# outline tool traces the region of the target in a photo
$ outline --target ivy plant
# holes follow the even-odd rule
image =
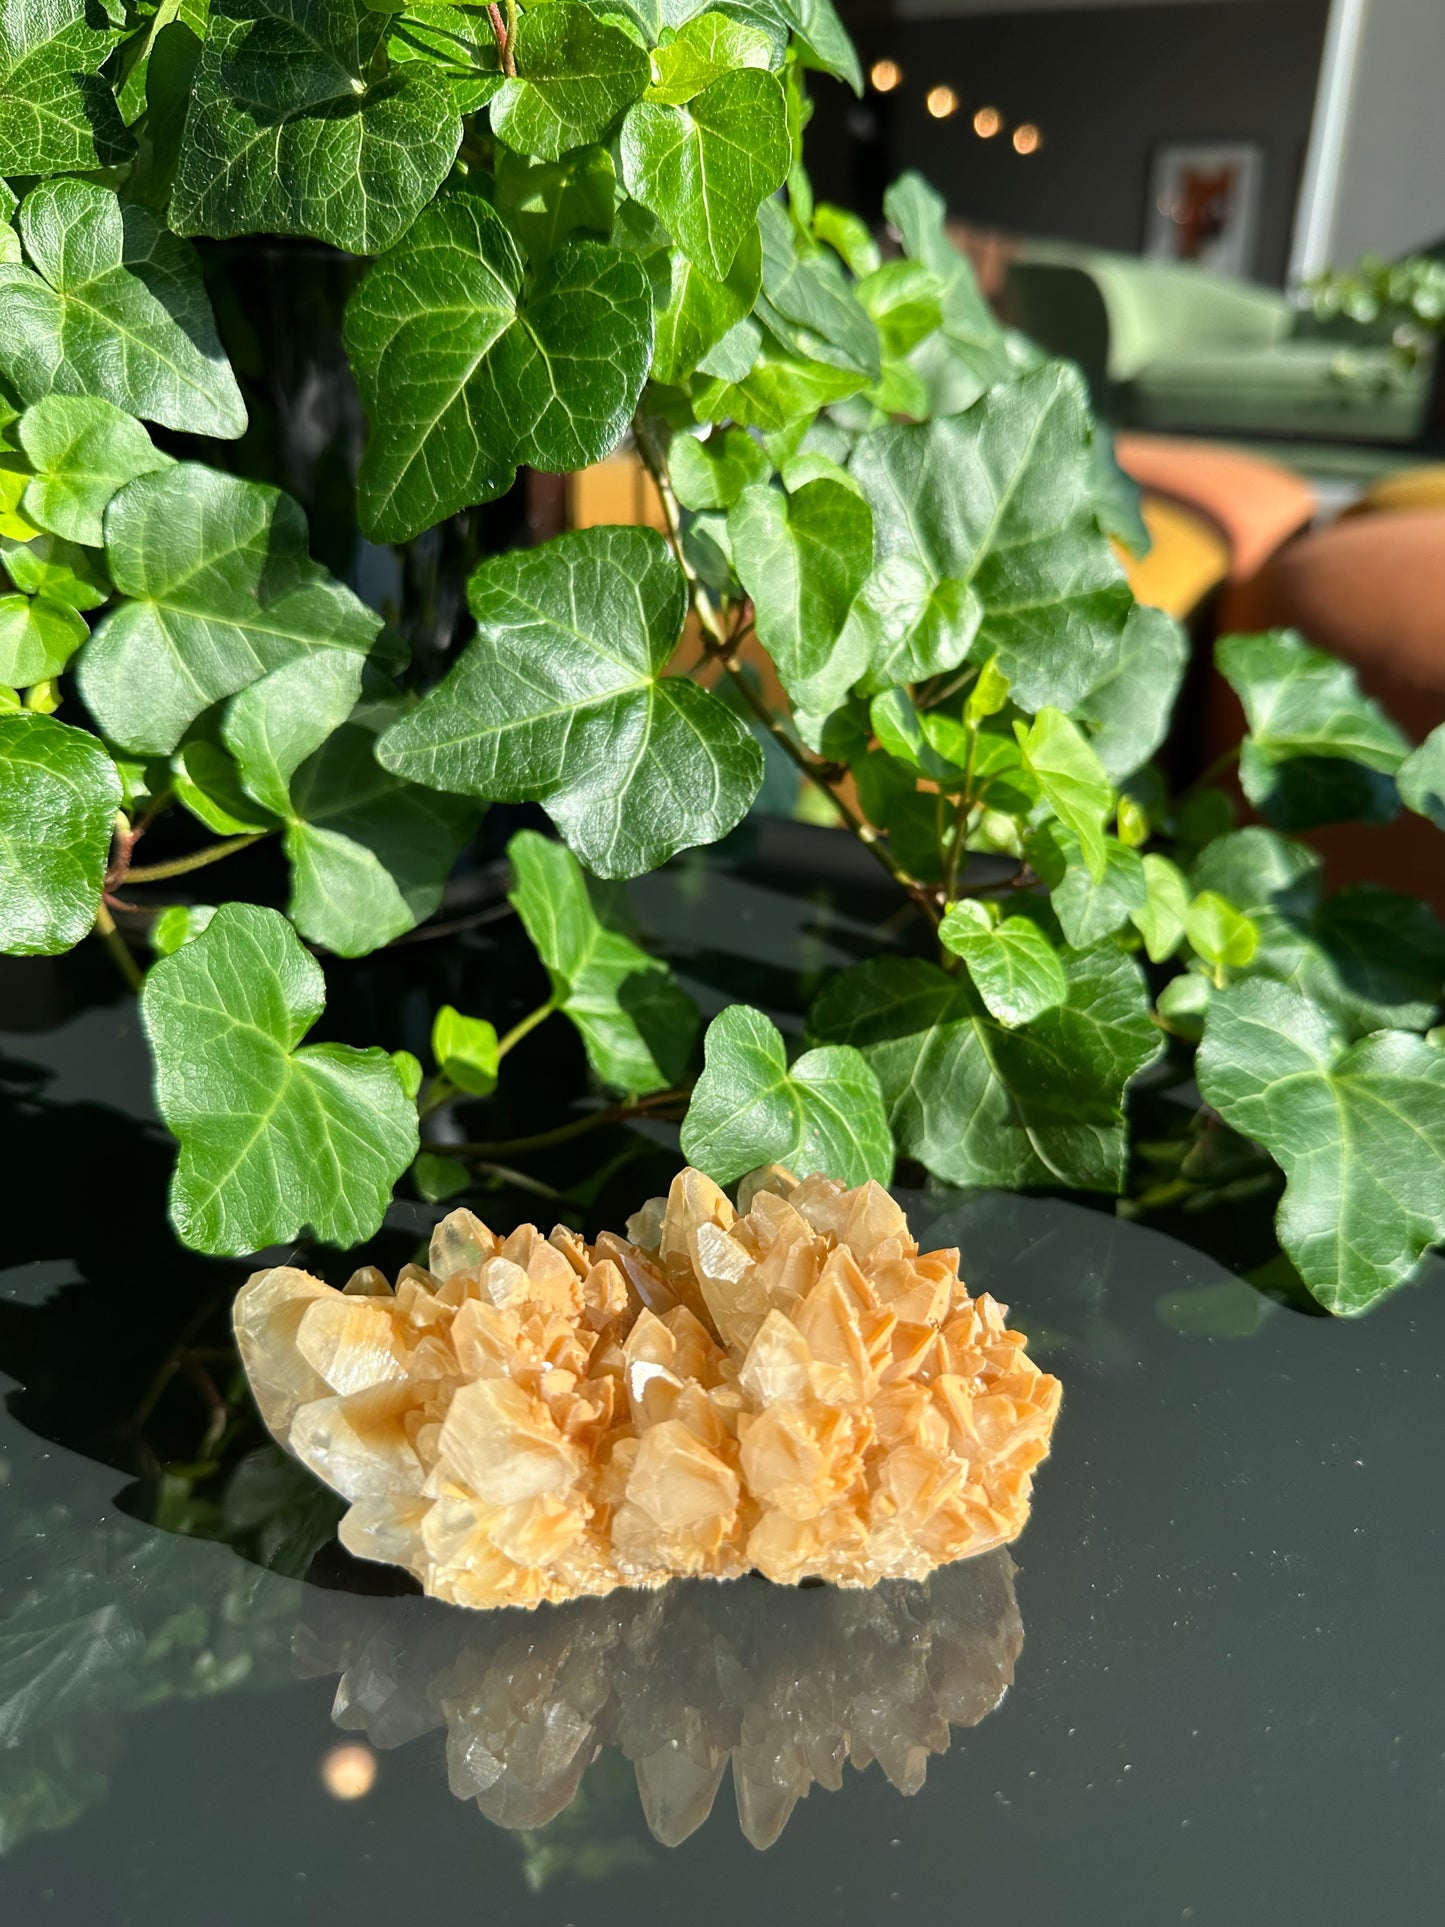
[[[161,1113],[180,1144],[171,1204],[179,1237],[204,1252],[242,1253],[300,1235],[363,1243],[403,1182],[436,1199],[605,1122],[680,1121],[681,1152],[723,1183],[770,1159],[847,1178],[1124,1192],[1140,1090],[1183,1092],[1281,1167],[1280,1240],[1312,1294],[1351,1313],[1405,1280],[1445,1228],[1445,1066],[1439,1019],[1445,933],[1422,903],[1369,885],[1328,893],[1305,832],[1347,818],[1381,826],[1406,809],[1445,827],[1445,737],[1413,747],[1338,664],[1292,633],[1226,638],[1217,661],[1247,720],[1238,751],[1178,792],[1160,762],[1188,651],[1177,624],[1133,600],[1121,556],[1142,525],[1077,376],[994,321],[925,181],[907,174],[886,195],[887,235],[815,197],[802,161],[810,73],[861,86],[857,58],[828,0],[499,0],[5,0],[0,47],[0,942],[20,955],[55,955],[94,933],[139,992]],[[371,548],[425,556],[528,474],[567,474],[629,449],[649,475],[658,526],[593,526],[470,557],[466,622],[409,661],[415,570],[380,576],[316,558],[302,506],[245,461],[256,352],[212,297],[250,246],[329,249],[349,290],[341,336],[367,426],[348,510]],[[743,1002],[710,1021],[628,923],[626,882],[730,833],[751,810],[808,799],[804,813],[856,839],[899,895],[898,944],[822,976],[800,1036]],[[500,986],[472,981],[431,1014],[429,1066],[388,1038],[306,1041],[325,1009],[328,959],[367,956],[446,914],[448,883],[493,804],[540,811],[510,838],[511,902],[551,992],[505,1031]],[[522,1141],[487,1135],[514,1049],[543,1021],[573,1026],[593,1081],[580,1106]],[[290,881],[190,896],[179,880],[261,845]],[[1247,824],[1220,786],[1236,753]]]

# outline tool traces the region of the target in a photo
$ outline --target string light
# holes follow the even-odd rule
[[[952,115],[958,107],[958,100],[954,91],[946,86],[937,86],[929,90],[925,103],[928,113],[935,119],[944,119]]]
[[[882,59],[874,63],[870,71],[870,80],[874,90],[880,93],[887,93],[896,89],[904,79],[901,67],[891,59]]]
[[[1015,129],[1012,139],[1013,148],[1021,155],[1028,155],[1034,153],[1041,147],[1043,138],[1039,129],[1033,123],[1022,123]]]
[[[976,134],[982,139],[991,139],[1001,131],[1003,126],[1003,118],[998,109],[992,106],[983,106],[978,109],[973,118],[973,127]]]

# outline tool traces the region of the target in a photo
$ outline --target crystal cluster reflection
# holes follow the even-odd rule
[[[662,1590],[479,1615],[425,1601],[316,1594],[295,1640],[299,1665],[309,1675],[341,1674],[332,1715],[337,1725],[387,1749],[444,1728],[450,1789],[500,1826],[518,1831],[542,1828],[571,1804],[590,1765],[610,1746],[631,1763],[648,1828],[662,1845],[676,1846],[706,1821],[730,1765],[742,1832],[756,1848],[769,1847],[813,1785],[836,1791],[848,1761],[859,1771],[875,1760],[899,1793],[921,1789],[930,1756],[948,1750],[952,1728],[974,1726],[998,1706],[1013,1678],[1023,1638],[1009,1554],[1001,1550],[936,1571],[927,1581],[888,1581],[867,1592],[815,1587],[782,1590],[755,1576],[727,1584],[682,1580]]]

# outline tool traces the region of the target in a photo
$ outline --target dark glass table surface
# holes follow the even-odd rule
[[[157,1332],[184,1336],[190,1302],[232,1289],[238,1271],[181,1254],[155,1219],[169,1151],[154,1125],[134,1006],[104,990],[77,995],[49,965],[7,977],[3,1047],[11,1138],[0,1322],[0,1918],[19,1927],[239,1927],[409,1918],[606,1927],[640,1918],[875,1923],[906,1917],[1097,1926],[1436,1923],[1445,1889],[1445,1573],[1436,1485],[1445,1446],[1445,1266],[1353,1325],[1306,1315],[1271,1300],[1190,1245],[1066,1198],[903,1192],[919,1237],[962,1247],[965,1278],[1005,1300],[1066,1396],[1030,1524],[1008,1559],[996,1556],[875,1595],[692,1586],[643,1626],[647,1595],[523,1615],[467,1615],[384,1590],[385,1576],[323,1550],[289,1573],[285,1536],[312,1500],[272,1449],[257,1445],[228,1491],[236,1519],[280,1518],[276,1532],[171,1517],[113,1441],[107,1374],[145,1385]],[[707,1820],[675,1848],[649,1833],[631,1763],[608,1744],[549,1825],[525,1783],[498,1823],[449,1790],[447,1748],[466,1753],[468,1695],[525,1692],[528,1671],[591,1654],[610,1700],[597,1732],[767,1733],[893,1735],[895,1774],[914,1780],[941,1716],[919,1697],[969,1709],[907,1798],[873,1765],[799,1801],[764,1852],[744,1838],[726,1773]],[[873,915],[832,858],[812,841],[807,881],[751,860],[700,859],[633,887],[634,908],[709,1008],[864,953]],[[536,1687],[531,1745],[567,1749],[573,1696]],[[436,1214],[404,1203],[393,1214],[403,1242]],[[474,1749],[453,1774],[487,1777]]]

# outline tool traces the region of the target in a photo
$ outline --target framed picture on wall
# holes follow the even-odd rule
[[[1250,143],[1199,143],[1159,146],[1152,156],[1144,252],[1151,259],[1194,264],[1231,276],[1247,278],[1254,269],[1264,157],[1260,147]]]

